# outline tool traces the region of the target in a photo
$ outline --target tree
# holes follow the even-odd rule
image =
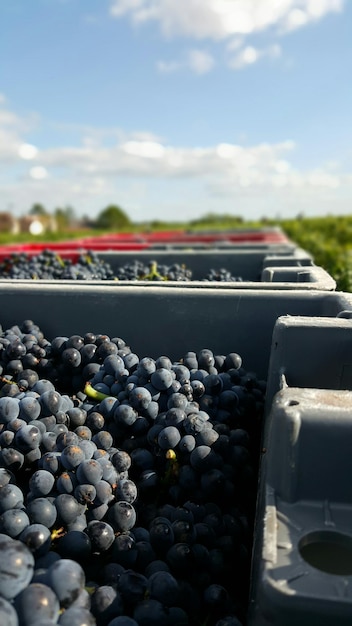
[[[70,206],[66,206],[64,209],[59,207],[55,209],[54,213],[59,229],[64,229],[70,227],[74,223],[75,219],[75,214],[74,209]]]
[[[42,216],[44,216],[48,214],[44,206],[40,203],[34,203],[31,208],[29,212],[29,215]]]
[[[119,206],[115,205],[109,205],[103,210],[99,214],[96,221],[96,227],[101,229],[116,230],[124,228],[130,226],[131,223],[129,218],[123,210]]]

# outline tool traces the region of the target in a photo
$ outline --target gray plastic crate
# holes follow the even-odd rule
[[[260,467],[255,537],[253,548],[249,626],[301,625],[306,626],[346,626],[351,623],[352,606],[352,489],[350,480],[352,451],[352,326],[351,311],[340,312],[335,318],[285,316],[278,318],[274,328],[268,374],[265,427],[263,434],[263,451]]]
[[[284,248],[275,251],[259,250],[220,249],[208,250],[158,250],[118,252],[96,252],[98,258],[110,265],[113,271],[117,272],[118,268],[136,261],[141,262],[146,266],[152,261],[156,261],[160,265],[172,266],[174,264],[184,265],[192,271],[192,281],[181,281],[186,288],[195,286],[202,288],[206,287],[240,289],[289,289],[322,290],[331,291],[336,289],[336,281],[321,267],[315,265],[310,254],[297,247],[290,253]],[[242,278],[237,282],[204,281],[205,276],[212,267],[217,270],[224,268],[231,272],[233,276]],[[171,281],[159,281],[161,287],[173,285],[179,286],[181,282]],[[0,282],[11,280],[17,283],[17,279],[0,279]],[[114,284],[120,287],[122,281]],[[136,281],[128,281],[134,285]],[[83,283],[87,281],[76,281]]]
[[[270,252],[266,250],[232,249],[225,249],[201,250],[197,249],[187,250],[167,250],[130,252],[98,252],[98,257],[108,263],[116,271],[119,267],[138,261],[145,265],[154,260],[160,265],[172,266],[174,264],[184,265],[192,271],[192,281],[201,281],[211,268],[219,269],[224,268],[230,271],[233,275],[242,279],[241,287],[243,283],[279,281],[280,271],[292,267],[294,272],[305,271],[312,274],[314,281],[321,280],[323,276],[314,276],[315,266],[311,255],[299,247],[290,253],[286,250]],[[288,277],[284,276],[282,282],[299,282],[296,276],[292,275]],[[264,277],[264,272],[268,272],[268,276]],[[270,267],[270,272],[266,269]]]
[[[240,352],[245,366],[255,372],[262,378],[267,378],[273,329],[277,318],[285,314],[326,318],[334,318],[345,309],[352,309],[352,295],[341,292],[293,290],[220,289],[161,286],[157,284],[138,285],[121,285],[118,290],[112,283],[78,284],[72,281],[68,284],[56,283],[45,284],[40,281],[25,284],[3,281],[0,285],[0,322],[4,328],[29,317],[39,324],[48,335],[80,333],[90,331],[122,336],[140,354],[156,357],[161,354],[167,354],[174,359],[178,359],[188,350],[197,350],[209,346],[220,355],[230,350]],[[297,366],[301,362],[297,354]]]
[[[237,289],[185,288],[161,287],[157,285],[122,285],[118,290],[112,285],[43,284],[38,282],[30,285],[19,283],[15,285],[3,282],[0,286],[0,323],[4,329],[25,319],[33,319],[42,329],[49,339],[57,335],[81,334],[89,331],[123,337],[138,355],[156,357],[164,353],[174,360],[181,358],[186,351],[210,347],[217,355],[235,351],[242,356],[244,367],[264,379],[268,378],[270,392],[273,396],[282,388],[285,371],[288,377],[299,367],[312,346],[297,331],[295,346],[284,339],[281,352],[279,342],[279,329],[288,326],[287,320],[292,320],[291,327],[316,326],[315,360],[329,354],[323,346],[326,334],[325,328],[351,328],[351,321],[343,317],[346,311],[352,311],[352,294],[325,291]],[[254,600],[251,606],[254,613],[251,626],[268,626],[272,623],[283,625],[297,623],[285,621],[286,615],[282,606],[271,605],[271,597],[267,598],[263,572],[260,568],[263,560],[260,539],[262,535],[259,526],[254,550],[255,564],[252,575]],[[264,486],[260,486],[258,502],[259,520],[262,516]],[[300,377],[299,384],[310,386],[309,367]],[[324,363],[326,368],[335,371],[335,365],[326,357]],[[274,478],[280,480],[281,465],[275,465]],[[276,622],[262,621],[273,614],[280,617]],[[303,622],[303,626],[313,626],[316,622]],[[337,368],[340,356],[338,351],[335,358]],[[344,439],[345,450],[349,443]],[[281,450],[280,460],[285,457]],[[266,543],[266,550],[272,544]]]
[[[351,624],[352,604],[352,540],[351,433],[352,395],[351,391],[312,389],[288,388],[275,395],[271,413],[271,427],[267,443],[265,479],[262,479],[257,509],[257,521],[253,553],[252,584],[249,618],[249,626],[332,626],[346,626]]]

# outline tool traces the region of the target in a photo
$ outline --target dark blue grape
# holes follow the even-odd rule
[[[62,451],[60,459],[61,463],[66,469],[71,470],[78,467],[85,459],[84,453],[82,449],[78,444],[72,444],[65,447]]]
[[[113,464],[118,472],[121,472],[128,471],[131,466],[132,461],[130,456],[126,451],[122,450],[118,450],[118,451],[114,453],[111,459]]]
[[[135,525],[136,519],[136,512],[133,506],[129,502],[123,501],[119,501],[112,505],[109,510],[109,519],[114,529],[120,532],[125,532],[131,529]]]
[[[18,417],[20,412],[20,404],[18,399],[13,397],[4,396],[0,398],[0,422],[5,424]]]
[[[180,589],[177,581],[171,573],[166,571],[157,571],[148,578],[148,588],[149,596],[157,600],[167,607],[178,605]]]
[[[62,399],[61,394],[54,390],[49,390],[42,393],[38,399],[41,407],[41,413],[43,417],[51,415],[56,415],[60,411],[62,404]]]
[[[52,588],[59,600],[61,607],[66,609],[75,601],[85,585],[85,576],[83,568],[78,563],[71,559],[60,559],[48,568],[47,573],[47,584]]]
[[[157,517],[152,520],[149,528],[150,538],[151,544],[157,553],[162,555],[166,553],[169,548],[173,545],[175,540],[174,533],[171,521],[165,517]]]
[[[77,480],[76,475],[72,472],[66,472],[61,473],[58,477],[56,481],[56,490],[61,493],[73,494],[75,488],[77,484]]]
[[[38,463],[40,469],[44,469],[55,475],[58,471],[60,467],[60,461],[61,453],[54,451],[50,452],[44,453]]]
[[[24,420],[28,422],[37,419],[41,414],[41,405],[38,399],[32,396],[26,395],[19,402],[19,418]]]
[[[31,450],[39,447],[41,440],[42,436],[40,431],[38,427],[25,424],[16,432],[15,439],[15,443],[17,448],[25,454]]]
[[[52,589],[45,584],[39,583],[32,583],[25,589],[15,597],[14,604],[21,626],[36,626],[44,620],[52,620],[53,623],[56,623],[59,616],[60,606],[58,599]]]
[[[166,450],[175,448],[180,441],[181,437],[180,431],[174,426],[168,426],[161,430],[158,436],[158,443],[161,449]]]
[[[18,539],[26,545],[30,549],[34,556],[36,558],[45,554],[49,551],[51,544],[51,533],[49,529],[42,524],[38,523],[32,523],[26,526],[19,536]]]
[[[18,616],[16,611],[13,605],[4,598],[0,597],[0,624],[3,624],[3,626],[19,626]]]
[[[99,552],[104,552],[108,550],[112,545],[114,541],[115,537],[114,529],[108,523],[104,521],[93,520],[88,523],[86,531],[91,543],[93,550]]]
[[[146,600],[142,600],[134,609],[133,616],[136,620],[139,626],[150,626],[151,623],[154,626],[164,626],[169,623],[169,610],[162,603],[157,600],[151,598]]]
[[[137,622],[132,618],[128,616],[119,616],[114,618],[109,622],[107,626],[139,626]]]
[[[123,426],[131,426],[136,420],[138,415],[135,409],[131,406],[127,404],[120,404],[115,408],[113,417],[117,424],[121,424]]]
[[[55,481],[54,477],[51,472],[41,469],[36,471],[30,476],[29,483],[29,487],[31,491],[34,496],[44,496],[48,495],[51,491],[54,485]]]
[[[57,511],[55,506],[48,498],[42,497],[35,498],[27,503],[27,512],[32,524],[33,523],[40,523],[48,528],[52,528],[56,522],[57,516]]]
[[[92,545],[89,537],[86,532],[75,530],[70,530],[58,540],[56,548],[61,557],[65,559],[72,559],[81,564],[87,561],[91,557],[92,551]]]
[[[76,470],[76,475],[79,482],[85,484],[87,483],[95,485],[97,483],[102,479],[103,475],[103,468],[101,464],[97,460],[93,459],[86,460],[84,459],[79,465]]]
[[[31,551],[19,540],[0,535],[0,551],[1,555],[0,564],[0,596],[8,600],[15,598],[22,590],[26,588],[32,579],[34,567],[34,557]]]
[[[79,515],[83,512],[84,506],[79,503],[71,494],[60,494],[55,498],[54,503],[57,510],[58,520],[61,524],[65,525],[74,522]]]
[[[148,587],[148,583],[147,578],[143,575],[131,569],[128,569],[121,573],[118,582],[117,587],[123,598],[128,604],[134,605],[139,602],[142,601],[145,596]]]
[[[10,509],[19,508],[23,506],[24,500],[23,493],[20,488],[16,484],[9,483],[0,489],[0,514],[1,514]]]
[[[124,480],[119,480],[117,485],[116,492],[116,500],[123,500],[132,503],[136,500],[137,496],[137,489],[136,485],[132,480],[128,479],[122,479]]]
[[[59,619],[57,623],[61,626],[96,626],[96,621],[94,617],[90,611],[86,608],[72,606],[67,609],[61,614]]]
[[[3,533],[13,538],[17,538],[20,534],[30,523],[29,517],[26,512],[22,509],[9,509],[3,513],[0,517],[0,533]]]
[[[127,569],[132,568],[135,566],[138,554],[134,537],[127,533],[121,533],[116,536],[113,543],[112,552],[112,557],[116,563],[123,567]]]
[[[154,387],[159,391],[163,391],[168,389],[172,385],[174,378],[172,374],[171,370],[161,367],[156,370],[151,376],[151,382]]]
[[[108,624],[109,621],[116,616],[123,615],[124,611],[124,605],[120,592],[110,585],[102,585],[96,589],[92,596],[91,607],[91,611],[97,620],[97,624],[102,626]]]
[[[80,483],[75,487],[73,495],[80,504],[87,505],[91,504],[94,502],[96,495],[96,490],[94,485],[88,484],[84,484]]]

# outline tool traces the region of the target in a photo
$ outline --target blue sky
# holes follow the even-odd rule
[[[134,221],[159,219],[174,220],[192,219],[210,212],[241,215],[245,218],[282,217],[352,213],[352,49],[351,42],[352,3],[347,0],[13,0],[0,4],[0,210],[10,210],[21,216],[36,202],[42,202],[49,211],[61,206],[72,206],[78,215],[95,216],[110,203],[119,204]]]

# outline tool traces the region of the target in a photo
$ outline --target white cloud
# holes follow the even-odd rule
[[[159,60],[156,65],[157,69],[160,73],[167,74],[173,73],[179,70],[183,67],[182,63],[175,61],[174,61],[167,62]]]
[[[304,196],[313,205],[338,192],[343,199],[352,198],[352,173],[343,173],[340,164],[328,162],[307,170],[300,169],[294,164],[295,144],[290,139],[279,143],[259,143],[248,147],[233,143],[199,146],[182,146],[170,145],[162,138],[147,131],[127,133],[120,129],[96,129],[81,128],[81,143],[43,149],[26,141],[26,123],[10,111],[3,109],[0,115],[0,154],[2,161],[0,172],[0,194],[3,206],[13,205],[25,211],[37,200],[51,208],[72,203],[80,214],[91,212],[93,217],[106,203],[118,200],[129,210],[135,201],[143,213],[143,207],[151,207],[147,218],[181,219],[178,211],[172,215],[155,206],[148,194],[151,188],[158,189],[159,199],[161,185],[163,201],[174,207],[186,193],[185,189],[197,189],[198,197],[224,198],[229,202],[252,195],[274,200],[284,191],[292,203],[294,198],[302,204]],[[130,195],[130,191],[140,185],[143,180],[143,194],[140,187],[137,196]],[[206,210],[203,198],[200,211]],[[94,141],[87,141],[90,136]]]
[[[197,49],[193,49],[188,51],[183,60],[173,61],[158,61],[156,65],[158,72],[165,74],[170,74],[182,70],[187,69],[196,74],[201,75],[209,73],[215,67],[215,60],[213,56],[204,50]]]
[[[263,49],[259,49],[252,46],[247,46],[240,50],[236,55],[229,58],[228,62],[228,66],[232,69],[238,70],[248,66],[256,63],[260,59],[264,57],[277,58],[281,56],[281,47],[277,44],[273,45]]]
[[[20,145],[18,149],[18,153],[21,158],[26,160],[30,160],[36,157],[38,150],[34,145],[26,143],[24,143]]]
[[[29,169],[29,174],[32,179],[38,180],[42,180],[48,177],[48,173],[45,167],[41,166],[38,165],[33,167]]]
[[[159,143],[148,141],[129,141],[121,146],[123,151],[130,155],[150,159],[159,159],[164,156],[165,148]]]
[[[199,50],[191,50],[189,53],[189,68],[197,74],[203,74],[207,73],[212,70],[215,64],[214,58],[209,53]]]
[[[134,24],[142,24],[151,21],[157,21],[164,36],[170,37],[181,36],[199,39],[206,39],[221,40],[237,35],[247,35],[273,28],[283,32],[295,29],[323,18],[330,13],[337,13],[342,11],[346,0],[166,0],[112,0],[110,7],[110,14],[116,18],[129,17]]]
[[[21,151],[26,153],[26,149],[22,146],[27,145],[23,138],[23,135],[30,130],[34,123],[32,119],[28,119],[22,118],[12,112],[9,108],[5,108],[6,104],[6,99],[4,95],[0,94],[0,161],[11,162],[16,162],[20,156],[23,158],[28,158],[21,155]],[[27,147],[27,155],[29,149]]]

